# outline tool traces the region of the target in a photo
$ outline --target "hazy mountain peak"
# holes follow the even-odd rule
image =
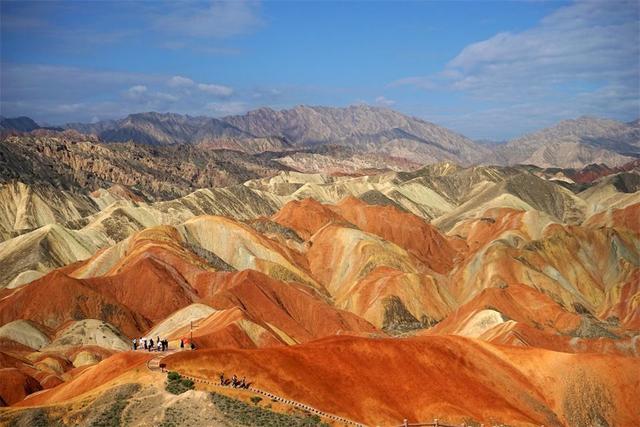
[[[639,139],[639,135],[634,127],[626,123],[611,119],[585,116],[582,116],[577,119],[561,121],[556,125],[522,137],[518,140],[526,139],[533,135],[539,135],[550,136],[559,139],[570,139],[575,140],[580,139],[581,142],[585,142],[584,138],[588,138],[590,142],[594,142],[594,138],[609,140],[615,139],[625,143],[637,143]]]
[[[356,147],[359,152],[379,153],[425,163],[434,161],[449,160],[465,163],[476,162],[486,150],[467,138],[437,125],[385,108],[366,105],[353,105],[346,107],[332,107],[299,105],[292,108],[277,111],[272,109],[261,109],[242,115],[224,117],[223,120],[250,134],[257,136],[281,136],[292,142],[294,146],[305,147],[327,144]]]
[[[40,128],[40,126],[32,119],[28,117],[24,116],[17,117],[11,118],[7,118],[0,115],[0,129],[13,130],[24,132],[28,132]]]
[[[629,124],[610,119],[587,116],[582,116],[575,119],[563,120],[552,126],[527,134],[509,141],[506,145],[496,148],[495,157],[499,163],[508,164],[533,164],[544,167],[580,167],[590,163],[604,163],[610,166],[617,166],[627,163],[640,155],[640,129]]]

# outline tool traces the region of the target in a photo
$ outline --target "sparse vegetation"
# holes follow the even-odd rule
[[[619,317],[615,316],[609,316],[606,320],[609,324],[616,327],[620,325],[620,321]]]
[[[215,254],[212,252],[196,244],[188,242],[186,242],[183,244],[193,252],[202,258],[207,261],[208,265],[212,267],[218,271],[236,271],[236,269],[232,266],[227,263]]]
[[[165,411],[163,422],[158,427],[176,427],[180,425],[181,415],[182,415],[180,410],[171,407],[167,407]]]
[[[397,334],[406,332],[411,330],[423,328],[425,325],[413,316],[408,310],[401,299],[398,296],[392,295],[385,298],[383,302],[385,309],[383,323],[383,330],[392,334]]]
[[[219,410],[234,421],[235,425],[270,427],[290,426],[293,427],[312,427],[317,426],[328,427],[327,423],[322,423],[321,419],[316,415],[293,415],[277,413],[267,409],[249,404],[217,393],[211,393],[212,401]]]
[[[87,408],[89,414],[94,414],[92,418],[86,421],[86,425],[93,427],[117,427],[123,425],[121,418],[125,407],[128,405],[130,397],[135,393],[140,390],[140,386],[136,384],[126,384],[108,391],[101,396]]]
[[[274,264],[270,266],[270,276],[278,280],[289,282],[295,282],[303,284],[312,285],[312,284],[308,282],[298,275],[284,267],[278,264]]]
[[[178,395],[190,390],[194,390],[194,384],[192,380],[184,378],[178,373],[173,371],[168,373],[167,378],[165,389],[170,393]]]
[[[563,408],[568,417],[569,424],[577,426],[587,426],[608,427],[614,424],[612,420],[615,406],[611,394],[606,386],[595,377],[583,371],[581,371],[569,378],[565,396],[563,403]]]
[[[264,219],[258,219],[260,220],[247,221],[246,223],[254,229],[259,232],[263,234],[269,233],[278,234],[284,237],[284,238],[292,240],[298,243],[303,243],[304,241],[293,229],[289,228],[270,220]]]
[[[249,399],[256,405],[257,405],[262,401],[262,397],[258,396],[253,396]]]
[[[593,316],[590,310],[588,309],[582,304],[578,302],[574,302],[573,305],[574,311],[578,314],[590,316]]]
[[[102,307],[101,312],[100,319],[110,319],[114,317],[118,311],[118,307],[113,304],[107,303]]]
[[[52,420],[45,411],[45,410],[41,408],[35,409],[28,409],[21,413],[7,424],[10,427],[19,427],[23,426],[36,427],[54,427],[61,426],[60,422]]]
[[[121,425],[120,416],[127,404],[127,399],[119,397],[114,403],[110,406],[95,419],[91,424],[92,427],[115,427]]]
[[[618,339],[619,337],[607,329],[613,325],[600,321],[593,317],[582,315],[579,327],[569,333],[570,336],[582,338],[596,338],[603,337],[613,339]]]
[[[359,199],[371,205],[388,206],[392,206],[399,210],[405,212],[409,211],[403,207],[396,202],[377,190],[369,190],[359,196]]]

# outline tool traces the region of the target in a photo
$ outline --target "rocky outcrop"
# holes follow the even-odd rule
[[[0,141],[0,183],[17,181],[27,184],[48,184],[60,189],[89,192],[117,184],[123,185],[150,199],[166,199],[185,195],[199,188],[225,186],[291,169],[279,163],[235,151],[210,149],[206,146],[201,147],[189,145],[155,147],[137,144],[119,144],[107,145],[98,143],[80,135],[56,134],[52,136],[24,135],[3,137]]]

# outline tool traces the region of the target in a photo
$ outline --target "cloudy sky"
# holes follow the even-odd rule
[[[474,138],[505,139],[566,119],[586,115],[603,116],[627,121],[640,117],[640,2],[615,0],[574,2],[555,1],[505,2],[421,1],[403,2],[357,1],[171,2],[27,2],[0,1],[1,26],[1,57],[0,105],[2,116],[28,115],[38,121],[51,124],[119,118],[136,111],[168,111],[194,115],[225,116],[264,106],[280,109],[300,104],[340,106],[362,103],[392,108],[448,127]]]

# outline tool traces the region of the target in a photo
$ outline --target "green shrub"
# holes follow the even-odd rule
[[[253,396],[249,399],[256,405],[258,405],[259,402],[262,401],[262,397],[257,396]]]
[[[165,389],[169,392],[176,395],[181,394],[189,390],[194,389],[194,383],[191,379],[182,378],[180,374],[176,372],[170,372],[167,377],[166,385]]]

